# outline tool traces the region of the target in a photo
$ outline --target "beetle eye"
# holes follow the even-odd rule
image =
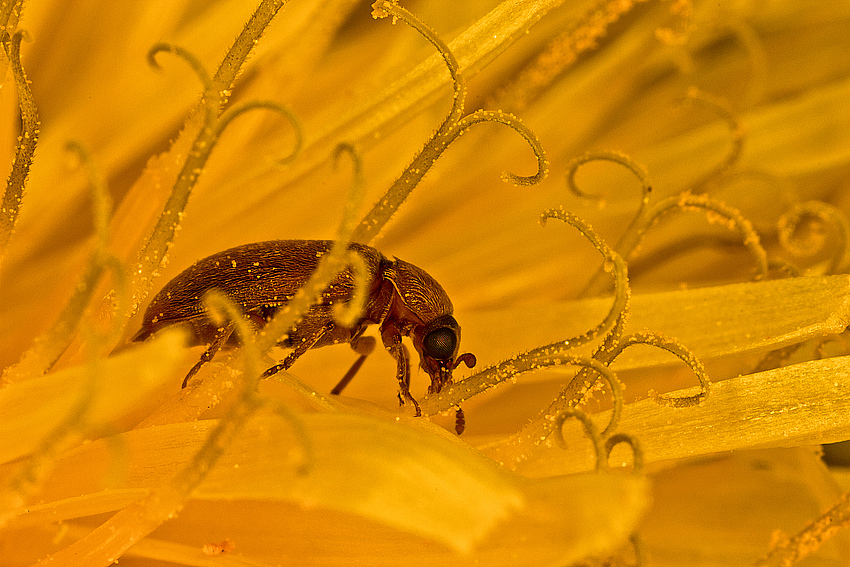
[[[427,335],[424,340],[423,345],[425,354],[435,359],[447,359],[451,357],[455,350],[457,341],[455,332],[449,328],[438,328]]]

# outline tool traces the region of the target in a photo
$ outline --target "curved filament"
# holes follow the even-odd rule
[[[9,175],[0,208],[0,262],[2,262],[4,252],[18,218],[24,190],[37,145],[40,124],[38,113],[26,75],[21,62],[20,53],[20,44],[25,32],[18,31],[10,38],[7,33],[3,32],[2,44],[9,62],[17,89],[21,122],[21,130],[11,171]],[[15,4],[10,2],[9,7]]]
[[[779,219],[779,229],[778,233],[780,244],[794,256],[813,256],[826,244],[816,237],[811,238],[807,241],[794,238],[798,230],[807,219],[827,225],[831,225],[836,233],[835,253],[826,271],[827,274],[844,273],[850,266],[850,222],[845,214],[834,206],[818,201],[811,201],[797,205]]]
[[[14,30],[19,20],[21,13],[21,8],[23,4],[23,0],[14,0],[10,1],[6,0],[0,4],[0,29],[8,30]]]
[[[599,201],[603,197],[588,194],[579,188],[575,179],[576,172],[581,166],[594,161],[610,161],[621,165],[631,171],[641,184],[642,194],[640,205],[630,223],[624,232],[615,248],[617,252],[627,258],[630,252],[628,240],[644,217],[646,207],[649,203],[652,188],[648,173],[644,167],[623,153],[614,151],[598,151],[587,153],[572,160],[567,166],[566,179],[568,189],[574,194],[580,197]],[[608,280],[604,270],[600,268],[592,277],[581,294],[583,296],[599,294],[608,287]]]
[[[546,160],[545,153],[535,135],[531,130],[514,115],[498,110],[493,111],[487,110],[478,110],[461,118],[455,125],[451,132],[453,138],[446,143],[446,147],[470,127],[474,124],[488,122],[503,124],[511,128],[526,140],[533,152],[537,161],[537,172],[529,176],[520,176],[508,171],[502,172],[501,176],[503,181],[512,183],[518,186],[528,186],[536,184],[542,181],[548,173],[548,164]]]
[[[759,236],[750,222],[736,209],[706,195],[695,195],[685,192],[664,199],[652,206],[644,209],[630,225],[618,244],[618,251],[629,261],[651,227],[666,215],[676,211],[686,211],[690,210],[703,212],[710,223],[718,223],[739,234],[742,242],[756,262],[756,279],[767,279],[770,272],[770,266],[765,248],[761,245]],[[604,291],[608,286],[599,278],[593,278],[586,289],[584,295],[595,295]]]
[[[3,375],[3,383],[15,382],[42,375],[50,370],[72,342],[88,305],[95,291],[105,268],[109,268],[114,274],[113,280],[117,293],[117,299],[122,301],[126,293],[126,287],[123,276],[124,270],[119,261],[107,251],[108,228],[111,218],[112,200],[106,187],[87,151],[78,142],[70,142],[67,149],[76,154],[88,175],[92,198],[93,214],[96,234],[95,247],[88,260],[84,271],[71,296],[53,324],[33,341],[33,345],[23,353],[18,363],[6,369]],[[112,332],[118,332],[114,327]]]
[[[722,224],[731,230],[737,231],[741,237],[743,243],[750,252],[756,263],[757,274],[756,279],[766,279],[769,273],[769,265],[766,251],[760,243],[760,239],[751,222],[744,217],[740,211],[720,201],[713,199],[706,195],[693,195],[689,193],[684,193],[680,195],[670,197],[659,202],[647,212],[645,224],[639,228],[632,251],[636,248],[648,229],[663,216],[674,210],[686,211],[693,210],[704,212],[709,222]]]
[[[606,427],[601,433],[602,437],[610,435],[619,424],[624,404],[623,385],[615,373],[606,365],[595,359],[588,359],[576,357],[566,362],[581,367],[582,371],[586,370],[593,371],[607,382],[612,393],[613,405],[611,417]],[[573,407],[575,401],[566,399],[565,395],[559,394],[543,415],[555,415]],[[596,378],[592,382],[586,383],[588,390]],[[590,371],[583,374],[590,375]]]
[[[348,251],[344,261],[352,269],[354,286],[351,298],[346,304],[338,303],[334,305],[333,317],[335,321],[344,327],[353,327],[362,314],[368,301],[369,287],[369,272],[365,261],[360,255],[353,251]]]
[[[553,422],[553,435],[557,443],[561,448],[566,449],[567,445],[563,435],[563,426],[566,420],[570,418],[574,418],[578,420],[583,427],[586,437],[593,443],[594,451],[596,458],[596,468],[598,471],[607,469],[607,464],[605,460],[605,452],[603,446],[603,439],[589,415],[583,411],[576,408],[567,408],[560,412],[555,418]]]
[[[292,150],[287,154],[277,160],[279,164],[283,165],[291,162],[297,157],[301,150],[303,145],[303,129],[300,122],[294,114],[287,108],[280,104],[273,101],[248,101],[231,108],[222,114],[216,125],[215,137],[219,138],[233,119],[248,111],[259,109],[270,110],[279,114],[288,120],[293,128],[295,139]]]
[[[732,145],[727,154],[716,166],[691,185],[693,189],[699,188],[710,182],[719,178],[732,169],[739,160],[743,150],[745,138],[745,131],[738,117],[734,114],[727,101],[721,97],[706,93],[695,87],[691,87],[688,91],[686,97],[687,102],[695,101],[706,105],[721,117],[727,123],[731,137]]]
[[[537,159],[538,169],[536,174],[526,177],[507,172],[502,175],[503,179],[522,185],[537,183],[547,175],[548,167],[542,147],[534,134],[516,118],[502,112],[479,111],[463,117],[467,89],[456,59],[446,44],[423,22],[411,13],[390,0],[378,0],[373,5],[373,17],[380,18],[391,16],[395,19],[400,19],[416,30],[434,46],[445,62],[453,81],[454,96],[452,108],[438,129],[401,175],[378,201],[360,223],[352,236],[352,241],[368,243],[374,239],[450,144],[472,125],[481,122],[495,122],[507,125],[519,133],[530,145]]]
[[[75,154],[86,173],[92,193],[92,210],[96,240],[96,247],[99,252],[104,252],[108,241],[108,229],[111,218],[111,214],[113,207],[112,199],[107,189],[104,181],[87,150],[79,141],[73,140],[66,143],[66,150]]]
[[[202,84],[205,95],[208,97],[207,104],[214,100],[220,98],[220,93],[216,92],[213,82],[206,69],[197,57],[191,52],[180,46],[168,43],[162,42],[153,45],[148,51],[147,56],[148,65],[157,70],[163,70],[159,64],[156,56],[161,53],[172,53],[187,63],[198,78]],[[213,105],[213,110],[217,112],[219,104]]]
[[[315,270],[284,309],[278,311],[274,317],[265,325],[258,341],[259,347],[263,353],[277,343],[282,336],[291,329],[318,300],[323,291],[337,274],[346,268],[348,255],[348,245],[351,240],[351,233],[364,196],[361,167],[357,154],[349,144],[343,144],[336,150],[335,155],[346,152],[351,156],[354,164],[354,178],[349,196],[345,206],[336,239],[328,252],[322,256]],[[365,278],[361,278],[355,287],[366,284]],[[355,295],[364,293],[355,291]]]
[[[611,249],[592,229],[587,223],[575,215],[561,209],[551,209],[541,214],[541,223],[545,226],[547,219],[554,218],[564,221],[574,227],[593,244],[603,257],[603,271],[610,273],[614,280],[614,303],[605,318],[593,329],[578,337],[563,342],[571,348],[588,342],[614,329],[618,320],[625,316],[627,312],[630,293],[627,264],[622,255]]]
[[[619,433],[609,436],[605,441],[605,460],[607,464],[614,446],[624,443],[630,446],[633,455],[632,470],[633,474],[643,474],[644,470],[644,461],[643,452],[637,438],[629,434],[623,433]]]
[[[343,215],[338,230],[338,239],[344,239],[349,240],[357,226],[357,217],[365,195],[364,185],[363,162],[359,152],[352,144],[344,142],[337,145],[333,153],[334,167],[336,167],[342,154],[348,154],[352,164],[352,180],[349,192],[349,196],[344,203]]]
[[[695,373],[702,391],[692,396],[681,397],[653,394],[655,401],[666,406],[679,408],[698,405],[708,398],[710,391],[710,380],[702,363],[693,353],[676,340],[663,337],[657,334],[648,332],[641,332],[621,338],[616,348],[611,351],[611,361],[628,347],[639,344],[651,346],[665,350],[682,360]]]
[[[214,76],[210,77],[197,58],[185,49],[165,43],[154,45],[147,57],[156,67],[156,54],[165,51],[173,53],[186,61],[195,72],[204,87],[204,93],[202,103],[203,121],[161,214],[150,236],[138,256],[138,261],[133,270],[132,294],[131,301],[135,309],[152,288],[154,276],[163,263],[172,244],[191,192],[198,180],[221,132],[217,125],[218,116],[242,65],[269,23],[286,1],[280,0],[262,0],[225,57]],[[240,112],[236,110],[225,122]],[[250,105],[241,110],[249,109]]]
[[[558,364],[570,364],[574,361],[585,360],[580,357],[564,356],[567,351],[588,343],[604,334],[619,333],[628,308],[629,292],[626,265],[622,258],[608,247],[593,231],[590,226],[577,216],[559,209],[553,209],[543,213],[540,220],[544,225],[549,218],[556,218],[565,222],[578,229],[597,248],[611,268],[611,273],[615,280],[615,298],[607,316],[598,325],[581,335],[539,347],[495,365],[484,369],[442,391],[440,396],[426,396],[420,403],[424,415],[431,415],[445,411],[486,390],[526,372]],[[592,369],[597,370],[595,363],[591,363]],[[606,371],[599,370],[600,375]]]
[[[631,159],[628,155],[620,152],[604,151],[589,152],[572,160],[567,166],[566,179],[569,190],[576,195],[585,198],[597,200],[602,200],[601,196],[590,195],[581,190],[576,183],[575,178],[576,172],[581,166],[594,161],[608,161],[617,163],[630,170],[640,182],[642,190],[641,206],[638,210],[638,216],[649,202],[649,198],[652,188],[648,173],[645,167]]]
[[[357,150],[351,143],[340,143],[336,148],[333,155],[335,168],[342,153],[348,154],[352,162],[353,172],[350,196],[346,201],[341,222],[338,231],[338,239],[349,242],[353,231],[356,226],[358,213],[364,197],[364,182],[362,158]],[[354,287],[351,298],[346,304],[335,304],[334,309],[334,319],[340,324],[346,327],[351,327],[362,314],[367,303],[370,283],[367,266],[363,258],[354,251],[349,250],[346,254],[344,263],[350,267],[353,273],[353,283]]]

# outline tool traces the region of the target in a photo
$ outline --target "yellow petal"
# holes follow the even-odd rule
[[[227,516],[205,515],[202,520],[192,514],[193,505],[205,510],[228,509],[230,502],[255,502],[249,506],[267,506],[270,513],[288,511],[281,521],[292,525],[276,537],[298,537],[300,523],[325,518],[310,537],[327,543],[328,551],[352,546],[366,557],[406,533],[391,558],[403,564],[424,564],[426,559],[410,555],[424,546],[447,560],[460,555],[478,559],[487,565],[557,564],[615,548],[632,532],[647,503],[646,484],[642,478],[625,475],[583,475],[531,481],[503,470],[457,438],[419,419],[381,420],[342,414],[310,414],[302,416],[313,448],[310,471],[301,475],[296,466],[300,451],[287,424],[274,415],[255,418],[192,497],[207,504],[188,504],[187,525],[181,527],[181,516],[166,526],[179,533],[192,532],[192,523],[199,520],[228,530],[235,528]],[[46,486],[42,497],[49,502],[32,507],[15,521],[14,529],[116,509],[141,490],[167,480],[193,456],[215,421],[146,428],[80,447],[59,462],[55,483]],[[366,536],[338,528],[358,517]],[[106,486],[117,477],[106,474],[122,454],[120,483]]]
[[[79,366],[7,386],[0,390],[0,444],[0,462],[7,462],[30,453],[83,402],[87,407],[78,424],[86,429],[99,429],[113,422],[139,406],[171,376],[171,371],[183,357],[183,333],[168,332],[145,344],[103,362],[95,374],[93,369],[86,366]],[[92,399],[80,399],[89,393]]]
[[[805,277],[762,282],[754,282],[633,296],[627,332],[648,329],[679,340],[702,359],[752,352],[758,352],[803,341],[810,337],[842,332],[850,322],[850,276],[840,275],[825,277]],[[586,332],[588,321],[600,321],[610,308],[611,298],[545,304],[539,308],[526,305],[519,308],[473,312],[464,320],[463,348],[476,353],[480,360],[497,359]],[[631,349],[624,352],[613,365],[618,369],[650,366],[669,361],[669,356],[660,351]],[[580,349],[584,355],[590,348]]]
[[[714,383],[707,401],[697,406],[671,409],[648,398],[625,406],[619,429],[635,436],[640,440],[646,464],[702,456],[734,450],[767,447],[794,447],[802,445],[829,443],[846,439],[850,423],[850,401],[845,394],[850,387],[850,357],[834,357],[739,377]],[[579,427],[568,422],[563,429],[570,449],[567,453],[556,447],[542,447],[532,460],[518,469],[521,473],[533,476],[560,474],[592,469],[596,460],[588,453],[589,445]],[[597,418],[603,424],[610,418],[610,412],[601,412]],[[697,393],[698,389],[689,389],[673,393],[677,396]]]

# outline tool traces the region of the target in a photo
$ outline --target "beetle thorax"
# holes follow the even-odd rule
[[[384,269],[383,277],[392,282],[398,296],[407,308],[425,324],[439,317],[453,313],[453,306],[447,294],[435,279],[423,270],[411,264],[397,258]]]

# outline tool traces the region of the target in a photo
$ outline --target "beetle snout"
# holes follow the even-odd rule
[[[450,384],[452,380],[452,371],[453,367],[449,364],[445,364],[450,361],[437,359],[427,356],[423,356],[421,360],[421,367],[429,374],[431,381],[428,391],[429,394],[438,393],[442,390],[443,386]]]
[[[474,367],[477,361],[475,356],[470,353],[465,353],[452,360],[451,358],[443,360],[426,356],[422,358],[421,366],[429,375],[431,379],[431,384],[428,390],[428,394],[438,393],[446,386],[452,384],[452,374],[453,370],[463,363],[469,368]]]
[[[445,359],[436,359],[426,355],[421,358],[420,367],[427,372],[431,380],[431,383],[428,389],[428,394],[438,393],[446,386],[452,383],[452,373],[454,366],[451,358]]]

